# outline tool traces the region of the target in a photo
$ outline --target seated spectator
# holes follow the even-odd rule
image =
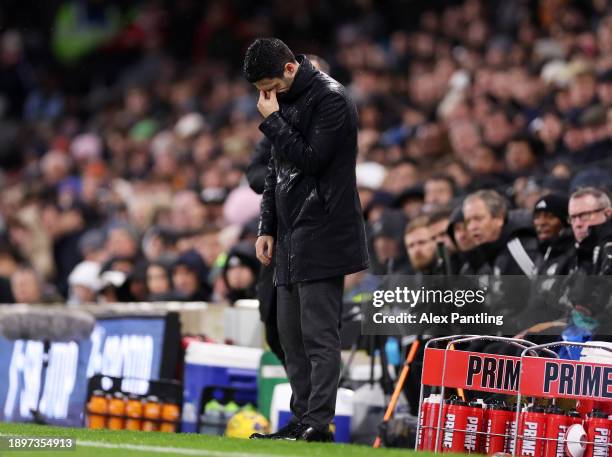
[[[490,190],[481,190],[467,196],[463,203],[463,211],[468,232],[476,247],[466,253],[468,264],[466,274],[521,275],[532,277],[535,273],[535,262],[538,256],[537,241],[531,220],[526,220],[517,213],[510,214],[506,200],[497,192]]]
[[[531,142],[527,137],[516,137],[507,144],[505,152],[505,161],[506,167],[509,173],[516,176],[520,176],[534,172],[537,163],[537,159],[534,147]]]
[[[424,196],[423,187],[419,185],[405,188],[398,196],[396,200],[395,206],[401,209],[406,217],[409,219],[416,217],[421,214],[424,203]]]
[[[240,299],[251,299],[256,298],[256,290],[255,288],[259,271],[259,263],[256,257],[254,244],[252,243],[243,241],[234,246],[227,255],[227,259],[223,271],[223,276],[227,289],[227,297],[232,303]]]
[[[612,207],[610,199],[606,193],[593,187],[589,187],[578,190],[572,194],[569,201],[568,216],[577,245],[576,263],[573,267],[589,275],[605,275],[612,274],[612,228],[610,222],[612,214]]]
[[[134,228],[127,224],[121,223],[116,223],[109,226],[106,244],[106,251],[109,257],[113,257],[136,260],[139,254],[139,237],[137,232]]]
[[[375,265],[372,271],[376,274],[403,273],[408,273],[412,271],[403,244],[403,236],[406,223],[406,219],[403,213],[398,210],[387,209],[382,214],[379,220],[373,223],[371,227],[371,233],[374,249]]]
[[[173,294],[174,299],[182,301],[207,301],[210,297],[210,288],[207,282],[208,268],[199,254],[194,250],[189,250],[178,257],[173,267],[172,274],[172,282],[174,287]]]
[[[447,231],[449,237],[453,242],[458,252],[464,253],[472,249],[475,245],[467,229],[463,213],[462,203],[455,208],[454,208],[450,216]]]
[[[15,302],[19,303],[38,304],[43,302],[42,287],[41,281],[34,270],[29,267],[22,266],[13,273],[10,279],[11,287],[11,291]]]
[[[148,265],[146,271],[146,282],[148,293],[148,301],[163,301],[171,299],[172,285],[170,271],[168,267],[162,263],[158,262],[153,262]]]
[[[434,210],[449,206],[455,196],[455,184],[452,178],[441,174],[434,174],[425,181],[424,188],[424,199],[425,209],[424,211],[428,213]]]
[[[100,279],[101,265],[93,261],[83,261],[74,268],[68,277],[69,291],[67,303],[70,305],[78,305],[90,303],[95,303],[97,300],[97,294],[102,285]]]
[[[537,275],[565,275],[569,273],[575,253],[574,248],[574,238],[568,223],[568,197],[557,194],[548,194],[536,202],[533,213],[533,220],[538,240],[538,244],[541,257],[537,265]]]
[[[436,269],[436,244],[429,229],[429,222],[427,216],[421,216],[411,221],[406,227],[404,235],[404,241],[410,262],[412,267],[417,274],[435,274],[439,273]]]

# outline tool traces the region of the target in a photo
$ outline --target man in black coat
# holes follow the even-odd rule
[[[588,275],[612,275],[612,206],[609,196],[602,190],[591,187],[586,187],[578,190],[571,195],[568,209],[569,219],[576,242],[576,258],[574,262],[573,270],[579,270]]]
[[[612,204],[607,193],[600,189],[592,187],[586,187],[576,191],[571,195],[568,208],[568,216],[576,242],[576,255],[569,282],[570,288],[569,299],[576,311],[586,316],[594,323],[598,323],[597,333],[602,333],[597,339],[608,341],[612,340],[609,329],[612,324],[612,302],[610,298],[612,294],[612,286],[608,276],[612,275]]]
[[[357,111],[342,85],[314,68],[305,56],[295,56],[283,42],[277,39],[257,39],[248,48],[244,63],[244,76],[260,90],[258,109],[265,119],[259,127],[273,146],[263,192],[258,239],[256,245],[257,257],[265,266],[274,263],[278,302],[278,319],[280,339],[286,358],[287,373],[292,387],[291,409],[293,417],[288,425],[275,434],[252,436],[311,441],[329,441],[333,439],[328,426],[333,421],[340,368],[340,337],[339,333],[344,275],[363,270],[369,266],[364,225],[356,185],[355,169],[357,150]]]
[[[274,272],[273,266],[262,266],[257,283],[257,296],[259,303],[260,317],[265,326],[266,336],[266,340],[272,351],[284,365],[285,359],[278,333],[277,316],[276,291],[273,280]],[[270,140],[264,136],[258,143],[246,172],[246,176],[251,189],[258,194],[262,194],[264,190],[265,180],[268,170],[268,164],[271,158],[272,144]],[[314,55],[309,55],[308,58],[315,68],[325,73],[329,73],[329,66],[326,61],[319,57]]]

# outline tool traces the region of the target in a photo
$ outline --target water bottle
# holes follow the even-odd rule
[[[203,413],[200,418],[200,434],[216,435],[220,436],[223,435],[225,422],[224,418],[223,409],[219,402],[213,399],[206,404]]]

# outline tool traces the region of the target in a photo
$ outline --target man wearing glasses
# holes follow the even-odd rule
[[[568,208],[568,221],[571,225],[574,236],[577,242],[577,267],[590,275],[612,274],[612,224],[608,223],[612,214],[612,206],[609,196],[601,190],[593,187],[587,187],[574,192],[571,196]]]
[[[609,196],[601,190],[593,187],[587,187],[574,192],[570,198],[568,209],[568,219],[577,242],[576,247],[576,264],[572,274],[569,298],[575,308],[572,317],[575,324],[587,329],[582,331],[592,334],[592,339],[602,341],[612,341],[610,330],[612,323],[612,303],[610,299],[612,291],[612,283],[607,276],[612,274],[612,224],[610,220],[612,213],[612,206]]]

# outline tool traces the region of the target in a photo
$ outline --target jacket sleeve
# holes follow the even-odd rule
[[[264,138],[256,145],[252,160],[246,171],[246,175],[250,188],[258,194],[262,194],[264,191],[265,181],[268,170],[268,165],[271,155],[272,144],[268,138],[264,136]]]
[[[260,130],[269,138],[279,155],[298,169],[307,174],[316,175],[330,163],[335,151],[335,145],[348,115],[348,106],[346,100],[339,94],[331,94],[324,98],[313,111],[312,116],[313,120],[307,135],[301,133],[286,121],[278,111],[268,116],[260,126]]]
[[[261,203],[260,215],[258,231],[258,236],[267,235],[276,236],[276,215],[275,200],[276,172],[274,158],[271,154],[268,161],[267,172],[265,179]]]

